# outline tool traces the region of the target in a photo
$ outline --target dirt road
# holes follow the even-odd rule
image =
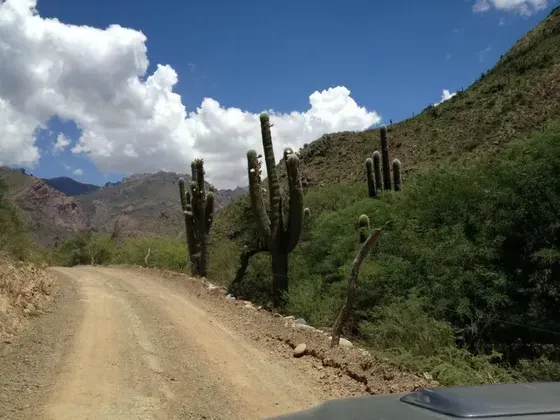
[[[366,393],[366,381],[351,379],[330,358],[324,363],[314,357],[292,358],[292,349],[286,340],[284,320],[237,302],[226,301],[222,295],[208,291],[199,281],[185,277],[173,280],[148,270],[88,267],[53,269],[59,280],[60,293],[50,313],[39,316],[26,334],[0,351],[0,418],[21,419],[258,419],[308,408],[328,399]],[[393,379],[395,386],[383,380],[380,392],[412,388],[415,383],[392,372],[379,371],[371,376]],[[309,331],[288,333],[296,334],[295,345]]]

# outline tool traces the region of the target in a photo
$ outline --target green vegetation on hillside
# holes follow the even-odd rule
[[[510,141],[518,137],[527,135],[560,115],[560,7],[554,10],[535,28],[518,41],[510,51],[491,69],[465,90],[461,89],[452,98],[437,106],[428,105],[423,112],[411,109],[410,114],[417,112],[415,116],[388,127],[392,153],[397,154],[407,174],[429,166],[468,160],[479,155],[490,155],[498,152]],[[300,149],[301,173],[304,186],[311,188],[336,184],[351,184],[365,180],[364,159],[370,156],[373,145],[379,143],[379,128],[359,132],[347,132],[328,134]],[[286,181],[286,174],[282,163],[278,166],[280,181]]]
[[[330,328],[343,302],[350,260],[356,255],[359,234],[356,220],[360,214],[368,214],[374,227],[389,223],[375,248],[372,262],[364,262],[359,281],[355,313],[345,334],[382,351],[388,351],[406,367],[427,370],[446,383],[482,382],[517,377],[519,370],[509,374],[488,360],[527,371],[537,368],[531,360],[538,360],[538,366],[549,366],[548,374],[560,379],[560,369],[549,361],[558,362],[560,354],[560,290],[555,280],[560,277],[560,126],[556,123],[543,132],[513,143],[498,156],[482,157],[467,163],[448,164],[418,172],[408,178],[400,193],[384,192],[376,201],[368,198],[366,183],[312,189],[305,197],[305,205],[312,210],[309,226],[304,229],[300,243],[292,254],[289,273],[291,284],[285,311],[304,318],[314,325]],[[211,279],[227,284],[233,279],[238,260],[230,258],[256,233],[252,226],[250,206],[246,198],[239,198],[216,217],[211,256],[227,255],[210,273]],[[232,291],[240,296],[265,303],[270,299],[269,261],[265,253],[254,257],[243,281],[235,285]],[[486,379],[477,377],[477,363],[494,372]]]
[[[27,222],[20,212],[8,198],[8,186],[5,180],[0,177],[0,252],[3,252],[17,259],[23,260],[32,257],[34,252],[36,251],[36,247],[31,238],[27,229]]]

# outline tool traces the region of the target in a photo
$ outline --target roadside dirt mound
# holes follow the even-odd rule
[[[29,263],[16,262],[0,254],[0,347],[11,342],[13,336],[26,326],[29,317],[37,316],[41,313],[52,298],[55,286],[54,277],[44,269]]]
[[[334,348],[330,348],[330,331],[322,331],[307,325],[298,324],[292,316],[285,317],[272,313],[243,300],[238,300],[226,295],[226,290],[222,287],[216,286],[205,280],[194,279],[186,275],[158,269],[135,268],[136,270],[174,282],[178,289],[183,288],[190,294],[205,302],[206,309],[215,317],[230,325],[234,325],[237,332],[257,343],[261,348],[269,353],[276,353],[317,379],[326,393],[333,397],[341,397],[407,392],[421,388],[438,386],[438,382],[403,371],[386,360],[354,345],[347,340],[341,340],[341,346]],[[294,348],[303,343],[307,344],[303,357],[294,357]]]

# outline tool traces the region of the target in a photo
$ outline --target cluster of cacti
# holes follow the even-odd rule
[[[208,235],[213,221],[214,213],[214,187],[210,187],[207,193],[205,189],[203,159],[196,159],[191,164],[191,170],[192,178],[189,191],[185,187],[185,179],[179,178],[179,187],[181,203],[185,221],[187,244],[192,270],[192,275],[197,276],[205,277],[207,273],[208,259]]]
[[[256,150],[249,150],[247,154],[249,186],[252,208],[256,218],[258,227],[267,245],[267,251],[271,253],[273,281],[273,297],[275,306],[279,306],[282,302],[284,295],[288,290],[288,255],[295,249],[300,237],[304,215],[309,215],[310,211],[304,210],[302,183],[299,170],[299,159],[290,148],[284,151],[284,158],[287,170],[289,195],[287,214],[285,214],[281,191],[277,173],[270,128],[269,116],[264,112],[260,117],[262,139],[268,178],[268,187],[270,212],[266,211],[263,199],[263,188],[261,184],[261,165]]]
[[[402,184],[402,171],[401,162],[397,159],[393,160],[392,164],[393,172],[393,182],[391,182],[391,167],[389,153],[389,148],[387,134],[387,127],[383,124],[380,129],[380,140],[381,152],[375,151],[372,158],[367,158],[365,162],[368,187],[368,196],[375,197],[383,190],[391,190],[400,191]]]

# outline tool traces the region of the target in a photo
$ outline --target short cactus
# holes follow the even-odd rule
[[[398,159],[394,159],[392,164],[393,170],[393,174],[394,190],[396,191],[400,191],[401,189],[402,180],[401,173],[401,163]]]
[[[283,203],[278,178],[270,129],[271,125],[267,114],[263,113],[260,117],[262,139],[268,178],[270,212],[266,211],[263,200],[260,174],[261,170],[257,153],[254,149],[247,152],[249,187],[252,207],[255,215],[258,227],[267,244],[267,250],[271,253],[273,278],[273,297],[275,306],[279,306],[282,302],[284,295],[288,290],[288,256],[296,246],[301,234],[304,214],[302,182],[299,171],[299,160],[296,154],[290,149],[284,149],[284,158],[288,176],[289,196],[289,207],[287,217],[284,217]]]
[[[369,234],[368,232],[370,224],[370,222],[368,216],[364,214],[362,214],[359,218],[358,222],[359,228],[359,239],[360,243],[364,243],[367,238]]]
[[[215,194],[212,186],[208,192],[205,191],[203,159],[197,159],[191,163],[192,180],[189,191],[185,191],[185,179],[179,178],[179,185],[181,204],[185,219],[186,234],[189,256],[191,261],[192,273],[195,276],[205,277],[207,273],[208,259],[208,242],[207,237],[213,222]]]

